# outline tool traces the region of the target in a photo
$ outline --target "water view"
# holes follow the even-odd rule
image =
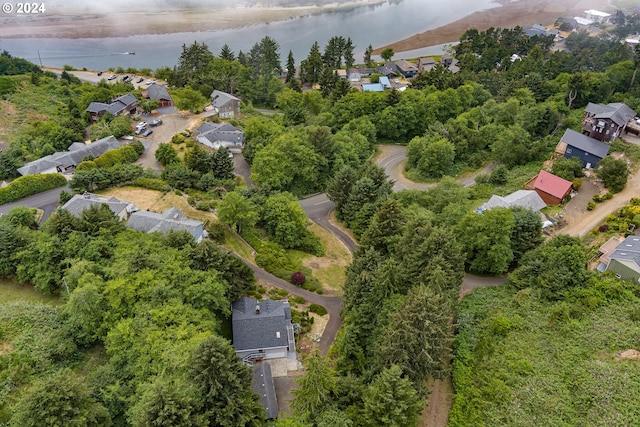
[[[194,41],[205,42],[214,54],[218,53],[223,45],[228,44],[236,54],[241,50],[246,52],[263,37],[269,35],[281,45],[280,55],[283,62],[291,49],[297,62],[307,56],[311,45],[317,40],[322,49],[330,37],[340,35],[351,38],[356,47],[356,61],[360,61],[365,48],[370,44],[376,47],[406,38],[429,29],[437,28],[474,12],[499,6],[492,0],[449,0],[445,9],[440,3],[421,0],[404,0],[398,3],[359,7],[352,10],[329,13],[229,30],[175,33],[156,35],[140,35],[124,37],[68,39],[0,39],[0,49],[8,50],[12,54],[46,66],[61,67],[66,64],[79,68],[102,70],[111,67],[155,68],[175,65],[183,44],[189,44]],[[412,52],[411,55],[440,53],[442,46]]]

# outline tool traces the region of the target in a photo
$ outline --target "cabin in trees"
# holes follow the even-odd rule
[[[189,232],[197,243],[203,240],[207,234],[203,227],[203,222],[186,218],[182,212],[176,208],[169,208],[161,214],[148,211],[139,211],[132,213],[127,222],[127,227],[134,230],[149,233],[158,232],[165,234],[171,231],[180,231],[184,230]]]
[[[613,141],[622,134],[630,120],[635,118],[636,112],[625,104],[621,103],[600,104],[588,103],[585,109],[585,113],[582,123],[582,133],[600,141]]]
[[[541,170],[537,176],[533,178],[525,184],[525,189],[534,190],[547,205],[558,205],[571,193],[572,187],[572,183],[564,179],[543,170]]]
[[[240,115],[240,108],[241,100],[234,96],[224,92],[216,90],[214,90],[211,95],[212,105],[215,111],[219,117],[227,119],[241,116]]]
[[[432,57],[420,57],[417,62],[417,66],[421,73],[422,72],[428,72],[435,67],[436,63],[435,59]]]
[[[77,165],[82,161],[84,157],[89,155],[95,158],[98,157],[107,151],[119,148],[122,144],[113,136],[109,136],[88,144],[80,142],[72,143],[67,152],[57,152],[26,164],[16,170],[22,175],[52,173],[73,173]]]
[[[640,281],[640,236],[629,236],[621,242],[614,238],[610,240],[601,247],[600,252],[603,254],[600,259],[602,263],[598,270],[613,271],[617,277],[626,280],[632,280],[636,282]]]
[[[288,301],[280,301],[272,300],[258,301],[247,297],[243,297],[232,304],[232,322],[233,344],[235,351],[244,362],[251,365],[263,360],[283,358],[296,360],[295,340],[290,307]]]
[[[174,102],[165,86],[154,83],[148,86],[146,90],[142,91],[142,96],[146,99],[158,100],[158,108],[174,106]]]
[[[86,110],[89,114],[92,121],[96,122],[102,118],[107,113],[117,116],[124,114],[134,115],[137,111],[139,103],[138,99],[133,95],[129,93],[129,94],[122,95],[115,98],[108,103],[96,102],[90,103]]]
[[[571,158],[576,157],[580,159],[583,168],[596,168],[600,160],[607,156],[610,146],[607,144],[575,131],[571,129],[567,129],[561,139],[556,148],[556,155],[561,155],[567,158]]]
[[[244,140],[244,133],[239,129],[228,123],[220,123],[206,122],[197,128],[197,133],[196,140],[200,143],[206,146],[217,150],[221,147],[225,147],[234,152],[239,152],[243,148]]]
[[[65,209],[74,216],[79,217],[82,215],[83,210],[88,209],[93,206],[99,207],[105,205],[121,220],[126,220],[129,215],[139,209],[129,202],[121,201],[114,197],[102,197],[98,195],[86,192],[83,194],[76,194],[61,207],[61,209]]]

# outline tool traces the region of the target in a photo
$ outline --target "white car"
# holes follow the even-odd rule
[[[146,82],[147,86],[148,85],[152,84],[156,82],[156,79],[148,79]]]
[[[113,80],[117,78],[118,77],[114,74],[113,74],[109,76],[108,79],[109,80]]]

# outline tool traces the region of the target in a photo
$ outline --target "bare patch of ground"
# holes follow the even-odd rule
[[[618,357],[616,357],[615,361],[620,362],[625,360],[629,360],[640,361],[640,351],[633,349],[629,349],[619,353]]]
[[[311,269],[315,278],[322,284],[326,294],[337,295],[341,295],[343,286],[345,281],[345,268],[351,262],[352,258],[349,252],[338,238],[313,222],[308,228],[313,233],[319,237],[325,250],[325,255],[321,257],[310,256],[303,260],[303,265]]]
[[[146,189],[137,187],[126,186],[124,187],[115,188],[99,193],[105,196],[112,196],[124,201],[128,201],[133,203],[142,210],[148,210],[155,205],[162,195],[160,191]]]
[[[437,380],[431,380],[428,388],[430,391],[427,404],[420,420],[419,427],[423,427],[446,426],[451,408],[453,404],[453,396],[454,392],[451,377],[447,376],[446,378]]]
[[[3,356],[9,353],[13,350],[14,346],[9,342],[4,342],[0,343],[0,356]]]
[[[300,337],[298,343],[299,355],[304,356],[310,354],[314,351],[319,348],[319,341],[326,327],[329,320],[329,315],[320,316],[315,313],[308,313],[315,320],[311,327],[310,331]]]

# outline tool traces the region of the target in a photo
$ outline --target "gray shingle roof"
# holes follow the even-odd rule
[[[606,105],[600,104],[589,103],[585,108],[586,112],[593,114],[595,119],[610,119],[620,126],[625,125],[628,121],[636,116],[636,112],[625,104],[623,103],[611,103]]]
[[[272,300],[258,301],[247,297],[243,297],[232,304],[232,317],[233,345],[236,351],[254,350],[282,347],[288,347],[287,325],[291,325],[291,313],[289,303],[285,301],[278,301]],[[259,304],[260,309],[258,314],[256,308]]]
[[[99,114],[104,112],[108,112],[115,116],[119,114],[123,111],[133,106],[137,103],[137,99],[134,95],[130,94],[126,94],[118,97],[113,100],[109,103],[93,102],[87,107],[86,111]]]
[[[127,227],[134,230],[148,233],[159,232],[164,234],[170,231],[175,231],[186,230],[197,240],[201,239],[203,232],[203,222],[184,218],[184,214],[175,208],[170,208],[161,214],[147,211],[139,211],[132,214],[127,222]]]
[[[640,236],[628,236],[625,240],[618,245],[613,253],[608,257],[612,260],[615,259],[621,261],[630,261],[636,264],[636,269],[640,269]]]
[[[607,144],[590,137],[582,134],[571,129],[567,129],[561,139],[562,142],[598,157],[602,159],[607,156],[610,146]]]
[[[128,202],[121,201],[113,197],[108,199],[89,193],[81,195],[75,195],[61,207],[62,209],[66,209],[73,215],[79,217],[84,209],[88,209],[92,206],[96,206],[107,205],[112,212],[117,216],[118,216],[132,204]]]
[[[224,92],[216,90],[214,90],[211,95],[212,103],[215,107],[220,107],[231,101],[240,101],[239,98]]]
[[[239,129],[228,123],[221,123],[205,122],[197,129],[199,133],[197,141],[207,146],[215,148],[218,146],[232,146],[242,145],[244,138],[244,133]]]
[[[251,383],[252,390],[260,396],[260,402],[265,409],[266,415],[266,419],[276,419],[278,416],[278,408],[274,382],[272,377],[271,368],[268,363],[262,363],[257,365],[253,366],[252,371],[253,371],[252,384]]]
[[[161,100],[172,100],[171,96],[170,96],[166,87],[155,83],[153,83],[146,89],[148,97],[152,99]]]
[[[36,174],[55,168],[59,166],[66,168],[79,164],[86,155],[90,154],[95,157],[102,155],[106,151],[119,148],[121,146],[118,140],[113,135],[93,142],[82,147],[78,146],[77,143],[72,144],[73,151],[58,152],[26,164],[17,170],[21,175]]]

